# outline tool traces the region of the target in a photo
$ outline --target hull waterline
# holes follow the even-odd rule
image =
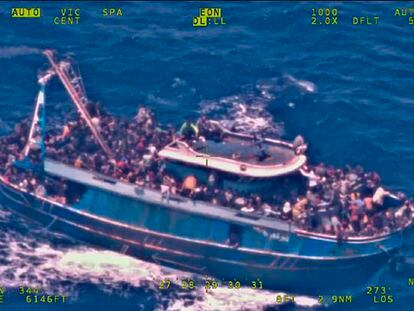
[[[263,287],[267,289],[290,290],[296,292],[302,292],[318,294],[341,290],[365,283],[385,264],[394,251],[387,253],[383,252],[370,256],[356,257],[348,259],[319,259],[303,258],[286,254],[280,254],[234,247],[170,236],[141,228],[125,225],[45,200],[40,199],[30,194],[18,191],[7,185],[0,183],[0,198],[6,207],[24,216],[41,223],[50,230],[63,233],[69,236],[103,248],[109,249],[147,261],[207,276],[212,276],[224,282],[236,279],[240,281],[242,285],[250,286],[252,281],[259,279],[263,282]]]

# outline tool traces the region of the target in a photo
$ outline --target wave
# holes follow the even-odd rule
[[[291,75],[288,74],[284,76],[285,81],[295,86],[301,90],[310,93],[315,93],[317,90],[317,86],[313,82],[305,80],[301,80],[297,79]]]
[[[4,47],[0,47],[0,58],[12,58],[18,56],[30,55],[35,54],[39,54],[43,51],[41,49],[32,47],[24,46],[14,46],[16,47],[10,46],[2,46]]]
[[[200,102],[200,113],[206,115],[219,121],[224,127],[232,130],[251,134],[260,133],[270,136],[282,136],[284,131],[282,123],[276,122],[273,116],[267,109],[269,104],[274,100],[281,89],[276,78],[269,81],[259,83],[252,89],[242,94],[224,97],[217,101],[211,100]]]
[[[171,86],[173,88],[183,87],[186,86],[187,83],[185,79],[182,79],[178,77],[175,77],[173,80],[173,82]]]
[[[245,288],[237,289],[229,289],[223,286],[213,290],[206,291],[203,285],[202,276],[167,268],[107,250],[101,250],[78,244],[71,245],[67,247],[62,243],[52,243],[56,239],[63,239],[58,235],[45,231],[34,223],[29,223],[6,210],[0,208],[0,222],[1,226],[0,243],[0,284],[7,284],[7,288],[29,287],[43,289],[47,294],[66,295],[74,305],[83,303],[81,297],[82,287],[86,284],[88,288],[95,287],[101,292],[127,300],[144,294],[146,299],[152,295],[156,302],[154,310],[263,310],[276,305],[276,295],[284,295],[285,293]],[[318,304],[317,299],[312,297],[298,296],[295,300],[295,305],[302,307],[312,307]],[[190,291],[181,288],[181,280],[189,278],[194,279],[196,283],[201,285]],[[168,278],[171,282],[171,289],[159,289],[160,281]]]
[[[209,100],[200,102],[200,113],[207,115],[211,118],[217,119],[224,127],[237,131],[251,134],[260,133],[269,136],[281,137],[284,133],[284,126],[282,122],[275,121],[273,114],[269,112],[269,105],[274,102],[283,95],[283,92],[293,85],[302,91],[310,93],[316,92],[317,88],[315,84],[309,81],[297,79],[291,75],[285,75],[279,78],[275,78],[257,83],[253,88],[244,93],[236,95],[224,97],[218,100]],[[295,108],[296,104],[288,101],[287,106],[290,108]]]
[[[280,307],[287,304],[276,304],[276,296],[284,297],[285,293],[251,289],[246,288],[238,289],[218,288],[207,293],[201,290],[197,295],[200,298],[191,303],[183,299],[177,299],[170,304],[167,309],[169,311],[193,311],[216,310],[250,310],[254,311],[261,310],[265,310],[279,306]],[[309,308],[313,309],[319,307],[318,299],[316,298],[304,296],[295,296],[295,301],[292,307],[299,307],[300,309]]]

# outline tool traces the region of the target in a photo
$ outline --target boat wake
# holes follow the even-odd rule
[[[41,54],[42,50],[41,49],[25,46],[3,46],[1,47],[0,48],[0,58],[12,58],[18,56],[30,55],[35,54]]]
[[[290,75],[286,75],[281,77],[258,82],[254,87],[247,87],[242,94],[224,97],[218,100],[201,101],[200,106],[200,113],[217,120],[225,127],[234,131],[252,134],[260,133],[266,136],[273,137],[281,137],[284,133],[284,127],[283,122],[275,120],[274,116],[269,111],[269,105],[278,100],[289,87],[294,86],[300,90],[310,93],[316,92],[316,85],[309,81],[303,80],[299,80]],[[288,106],[292,109],[295,104],[289,101]]]
[[[46,231],[35,223],[30,223],[0,207],[0,284],[8,289],[17,289],[22,286],[39,288],[50,295],[65,295],[72,303],[86,306],[89,301],[85,301],[82,294],[84,286],[93,287],[103,293],[107,293],[136,304],[138,310],[266,310],[276,306],[276,296],[285,294],[268,291],[262,291],[245,288],[237,289],[230,289],[223,287],[207,291],[200,285],[191,291],[180,288],[183,279],[190,278],[195,280],[196,284],[203,284],[201,277],[187,273],[166,268],[139,260],[110,251],[91,248],[77,243],[69,238]],[[299,307],[314,307],[318,305],[317,298],[301,296],[295,298],[295,305]],[[169,289],[159,289],[160,281],[168,278],[172,282]],[[142,305],[143,298],[153,301],[153,306]]]

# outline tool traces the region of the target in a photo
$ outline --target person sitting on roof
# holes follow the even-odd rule
[[[253,142],[256,148],[255,154],[257,157],[259,161],[263,161],[267,158],[271,156],[270,155],[265,145],[263,144],[265,140],[263,136],[255,133],[254,135],[253,133]]]
[[[180,129],[180,134],[188,141],[193,139],[197,137],[199,133],[199,130],[195,124],[193,123],[188,119],[183,123],[183,124]]]
[[[319,184],[319,183],[323,182],[324,178],[317,175],[314,171],[314,170],[307,171],[303,169],[301,169],[301,174],[306,177],[308,178],[308,187],[310,188],[314,188],[318,186]]]
[[[149,118],[150,120],[150,115],[149,111],[143,106],[141,104],[136,115],[134,119],[135,119],[138,124],[144,124]]]
[[[74,162],[74,167],[78,168],[82,168],[84,165],[84,163],[81,157],[82,156],[78,156]]]
[[[70,122],[64,126],[62,132],[62,134],[56,139],[60,140],[63,140],[67,138],[71,135],[71,131],[73,127],[73,126]]]
[[[306,151],[307,147],[307,145],[305,142],[304,138],[300,135],[299,135],[297,136],[296,136],[293,142],[293,147],[295,151],[296,154],[302,154]]]
[[[254,207],[252,205],[250,201],[248,204],[248,205],[245,206],[241,208],[241,211],[245,213],[251,213],[255,211]]]
[[[283,205],[281,217],[282,220],[290,220],[292,217],[292,210],[290,202],[286,201]]]
[[[184,180],[182,184],[181,194],[188,197],[192,198],[195,192],[196,187],[197,189],[197,184],[198,182],[195,176],[191,175],[188,175]]]
[[[412,215],[412,209],[409,201],[408,200],[404,202],[404,203],[394,214],[398,225],[401,226],[403,226],[405,222],[404,219],[411,219]]]
[[[195,124],[199,131],[200,135],[204,136],[205,137],[209,137],[209,135],[213,129],[210,122],[209,121],[205,115],[203,115],[197,120],[196,124]]]
[[[45,187],[41,184],[40,184],[36,187],[35,192],[36,196],[44,197],[46,195],[46,191]]]
[[[374,204],[374,207],[378,210],[382,208],[384,204],[384,198],[391,194],[387,191],[383,189],[385,188],[379,187],[378,187],[375,192],[373,196],[372,200]]]

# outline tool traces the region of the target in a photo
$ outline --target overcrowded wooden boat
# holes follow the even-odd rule
[[[205,138],[194,142],[170,133],[153,132],[152,121],[147,117],[118,127],[113,117],[93,113],[82,87],[80,76],[75,75],[69,63],[57,61],[52,51],[48,50],[44,52],[52,67],[38,79],[41,86],[31,124],[24,131],[21,124],[12,134],[0,139],[0,198],[5,207],[41,223],[49,230],[58,231],[96,245],[160,264],[225,280],[238,279],[242,285],[249,286],[259,278],[265,287],[319,293],[341,289],[365,282],[404,245],[413,227],[413,204],[402,195],[387,191],[380,185],[377,175],[357,170],[344,171],[307,165],[303,145],[265,138],[258,140],[262,146],[257,149],[257,138],[221,129],[220,140]],[[163,168],[165,163],[177,163],[191,172],[196,168],[212,173],[220,180],[224,174],[275,181],[283,177],[285,186],[290,190],[290,179],[300,176],[303,184],[292,199],[292,192],[286,196],[276,187],[272,191],[278,195],[273,201],[265,199],[265,194],[251,197],[217,181],[205,184],[194,174],[180,177],[171,175]],[[44,116],[46,83],[55,75],[59,77],[78,110],[82,121],[63,128],[62,136],[47,135]],[[80,128],[90,130],[87,139],[77,132]],[[129,140],[139,151],[123,147]],[[22,136],[28,134],[27,142],[22,147]],[[141,136],[150,137],[148,147]],[[79,154],[80,149],[93,151]],[[135,130],[140,133],[133,139]]]

